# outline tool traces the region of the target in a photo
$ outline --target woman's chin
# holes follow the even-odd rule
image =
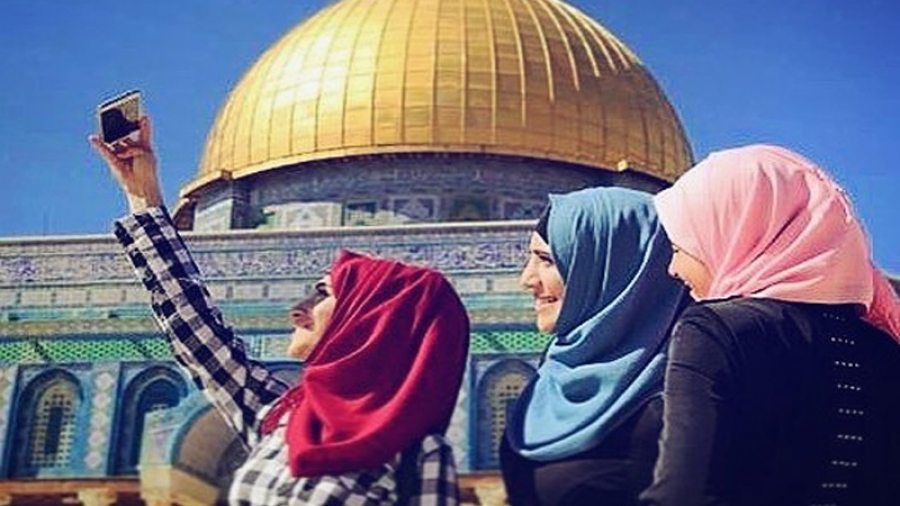
[[[543,333],[552,333],[555,329],[555,320],[549,321],[544,319],[538,318],[536,322],[536,326],[539,331]]]

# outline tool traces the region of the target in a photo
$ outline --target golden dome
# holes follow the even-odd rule
[[[313,160],[380,153],[445,152],[506,154],[564,161],[609,170],[620,170],[626,166],[671,181],[690,167],[693,154],[675,111],[638,57],[603,27],[570,5],[554,0],[343,0],[324,9],[291,30],[261,56],[231,92],[210,131],[197,178],[182,190],[183,197],[218,179],[237,179],[259,172]]]

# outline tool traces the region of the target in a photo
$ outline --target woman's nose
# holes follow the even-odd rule
[[[673,258],[670,262],[667,269],[670,276],[676,279],[680,279],[675,267],[675,261],[674,256]]]
[[[525,266],[522,271],[520,275],[519,281],[520,285],[523,289],[531,289],[536,283],[537,276],[532,262],[530,260]]]

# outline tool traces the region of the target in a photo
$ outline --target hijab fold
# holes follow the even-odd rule
[[[551,253],[564,281],[565,293],[552,343],[542,364],[511,412],[507,424],[507,436],[512,448],[520,454],[533,460],[546,461],[568,457],[593,447],[629,415],[649,399],[662,392],[665,351],[668,332],[682,306],[684,289],[667,275],[666,268],[671,247],[659,223],[649,194],[620,188],[593,188],[562,195],[551,195],[547,231]]]
[[[343,251],[333,265],[331,274],[336,303],[331,319],[321,339],[308,358],[300,383],[280,399],[263,423],[263,432],[271,431],[284,413],[289,411],[286,432],[290,468],[295,476],[314,476],[364,470],[380,466],[430,433],[443,433],[449,424],[463,376],[468,351],[469,323],[464,307],[448,281],[436,271]]]
[[[859,304],[865,308],[865,319],[900,340],[900,301],[884,276],[872,263],[865,233],[844,191],[826,174],[807,159],[782,147],[770,145],[752,145],[713,153],[690,170],[670,188],[658,194],[654,199],[662,222],[672,242],[705,264],[712,277],[707,299],[717,299],[735,296],[764,297],[790,301],[829,304]]]

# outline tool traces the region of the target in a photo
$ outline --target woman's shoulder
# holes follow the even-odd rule
[[[760,326],[781,325],[785,323],[810,318],[805,305],[771,299],[743,297],[697,302],[687,307],[683,312],[680,319],[684,321],[708,322],[714,324],[721,325],[737,331],[749,327],[756,329]]]
[[[879,348],[888,356],[900,356],[900,347],[882,332],[863,321],[854,305],[828,305],[785,301],[763,298],[739,297],[735,298],[695,303],[684,310],[676,326],[712,336],[718,340],[724,339],[741,341],[752,338],[753,343],[761,342],[770,343],[774,341],[787,346],[802,346],[822,341],[829,337],[841,336],[844,340],[852,336],[859,338],[866,348]]]
[[[819,332],[816,314],[808,305],[768,299],[742,297],[711,301],[705,301],[693,304],[684,310],[675,327],[674,335],[677,339],[679,334],[701,335],[724,346],[752,347],[777,345],[778,347],[793,346],[814,341],[814,336]]]

